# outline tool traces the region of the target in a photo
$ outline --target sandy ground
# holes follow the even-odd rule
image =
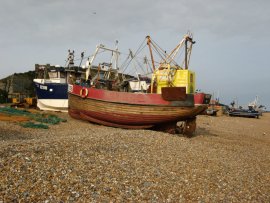
[[[196,134],[192,139],[148,130],[126,130],[101,126],[69,118],[67,114],[58,113],[60,117],[67,118],[67,122],[52,126],[48,129],[30,129],[22,128],[18,124],[6,121],[0,121],[0,203],[8,202],[131,202],[145,201],[150,202],[270,202],[270,114],[264,114],[260,119],[231,117],[223,116],[219,117],[199,116],[197,120],[197,129]]]

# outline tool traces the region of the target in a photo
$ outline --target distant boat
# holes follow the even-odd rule
[[[152,75],[151,83],[148,89],[144,86],[140,85],[141,89],[135,87],[136,91],[125,92],[125,90],[121,89],[121,85],[117,86],[118,80],[117,73],[118,67],[109,63],[108,71],[115,71],[114,79],[107,77],[103,82],[108,85],[103,85],[103,87],[97,86],[100,82],[97,78],[89,82],[90,86],[71,84],[69,86],[69,115],[74,118],[79,119],[86,120],[91,122],[108,126],[132,129],[140,129],[149,128],[164,131],[171,133],[180,132],[189,135],[193,134],[196,128],[196,116],[206,109],[210,99],[205,97],[206,94],[197,94],[192,93],[195,87],[195,83],[194,72],[182,68],[178,66],[170,66],[170,62],[165,61],[156,70],[153,66],[154,71]],[[91,65],[97,53],[108,51],[117,59],[119,54],[118,49],[111,49],[107,48],[103,45],[98,45],[91,61]],[[178,50],[183,44],[192,46],[193,42],[191,36],[187,35],[171,54]],[[188,61],[190,52],[186,54],[186,67]],[[182,126],[178,127],[176,123],[183,120]],[[90,75],[86,75],[86,80],[92,79]],[[191,47],[186,47],[186,51],[191,50]],[[149,36],[148,38],[148,46],[151,42]],[[120,84],[124,84],[127,81],[120,81]],[[113,91],[113,83],[117,87]],[[168,55],[168,58],[172,59],[172,55]],[[195,105],[194,100],[200,102]],[[176,79],[170,82],[171,77]],[[129,80],[126,84],[130,86]],[[89,70],[92,68],[90,64]],[[136,81],[139,83],[143,81]],[[175,77],[171,74],[175,74]]]
[[[225,113],[226,111],[227,108],[228,110],[228,106],[225,105],[219,102],[219,99],[214,99],[210,101],[208,108],[206,111],[206,114],[212,116],[217,116],[218,114],[221,115]]]
[[[239,109],[233,108],[231,109],[230,109],[228,113],[230,117],[231,116],[245,117],[254,118],[259,118],[260,114],[261,113],[251,108],[247,109]]]
[[[235,107],[235,101],[232,101],[231,104],[232,107],[228,108],[228,115],[231,116],[245,117],[254,118],[260,118],[258,117],[262,114],[260,112],[254,109],[254,105],[249,104],[247,109],[246,109],[241,106],[239,106]],[[258,100],[256,99],[255,99],[256,101]]]
[[[264,111],[265,111],[266,107],[263,105],[259,105],[259,99],[257,95],[254,100],[255,101],[253,101],[248,104],[248,108],[251,109],[253,109],[259,112],[260,116],[262,116]]]

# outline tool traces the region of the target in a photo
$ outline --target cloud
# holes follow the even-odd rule
[[[31,69],[35,63],[52,63],[59,64],[59,61],[64,61],[67,49],[74,49],[78,52],[85,50],[90,54],[98,43],[113,44],[116,39],[120,41],[119,46],[124,52],[129,48],[136,49],[143,40],[146,35],[150,34],[154,40],[166,50],[171,50],[188,30],[192,31],[197,42],[194,48],[191,64],[198,73],[198,84],[209,89],[217,88],[222,89],[227,83],[226,78],[230,77],[231,71],[240,76],[244,72],[250,80],[258,68],[264,72],[266,76],[270,74],[267,68],[268,64],[267,48],[270,44],[268,37],[270,33],[270,17],[269,13],[270,1],[266,0],[241,0],[237,1],[233,0],[220,1],[216,0],[138,0],[134,1],[118,0],[111,1],[107,0],[48,0],[44,1],[28,0],[2,0],[0,10],[0,22],[1,30],[0,34],[1,72],[0,78],[16,72],[22,72]],[[245,88],[247,83],[245,77],[239,77],[239,79],[233,78],[234,83],[237,83],[242,91],[250,91]],[[256,76],[257,83],[264,86],[265,81]],[[215,78],[208,78],[208,73],[217,73]]]
[[[250,0],[244,1],[218,1],[210,0],[180,1],[176,0],[166,1],[160,0],[156,1],[152,0],[146,1],[141,0],[133,1],[116,0],[112,1],[99,0],[89,1],[60,0],[56,1],[34,1],[36,0],[10,1],[5,0],[0,9],[0,24],[4,28],[1,34],[1,39],[5,38],[9,43],[16,42],[31,43],[43,40],[46,42],[51,41],[58,43],[76,38],[82,38],[96,37],[108,39],[130,35],[134,33],[143,31],[148,33],[163,30],[170,32],[182,32],[188,29],[194,30],[198,32],[204,31],[215,36],[227,38],[237,35],[250,37],[265,36],[269,35],[269,29],[265,29],[265,25],[269,24],[270,20],[267,9],[268,1],[261,1],[255,2]]]

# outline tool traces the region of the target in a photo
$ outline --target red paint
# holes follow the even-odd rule
[[[88,98],[105,101],[110,102],[124,103],[131,104],[137,104],[156,105],[170,105],[171,102],[164,100],[161,96],[161,94],[138,93],[121,92],[111,91],[93,88],[86,88],[88,89],[88,93],[87,98]],[[73,85],[73,89],[72,93],[76,95],[80,95],[80,91],[82,87],[78,85]]]
[[[205,95],[204,93],[195,93],[194,96],[194,103],[197,104],[203,104],[204,103],[204,99]]]

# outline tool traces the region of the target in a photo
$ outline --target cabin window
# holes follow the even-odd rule
[[[60,78],[65,78],[65,73],[64,72],[60,72]]]
[[[49,72],[48,75],[49,73],[49,78],[57,78],[57,72]]]

